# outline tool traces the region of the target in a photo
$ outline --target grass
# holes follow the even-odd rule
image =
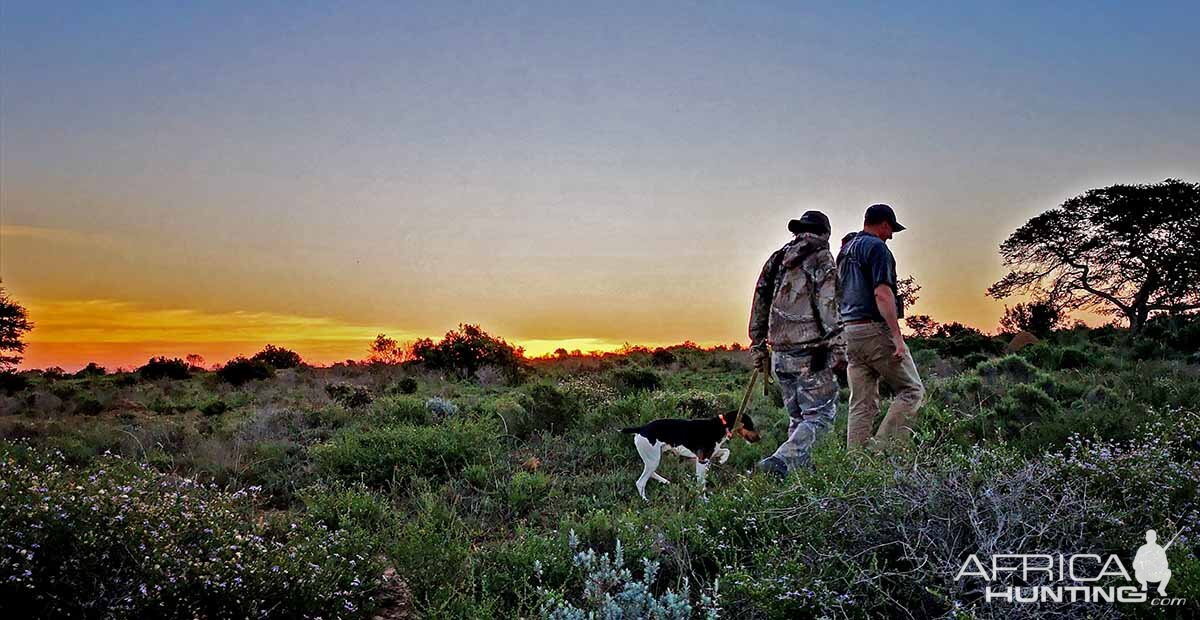
[[[0,498],[0,594],[31,614],[106,618],[106,605],[125,615],[236,615],[361,617],[396,609],[429,617],[526,617],[604,608],[587,584],[604,583],[634,610],[660,604],[674,614],[758,618],[893,616],[903,607],[918,617],[1007,617],[1014,609],[990,604],[952,579],[956,563],[969,552],[1082,551],[1129,553],[1145,528],[1174,532],[1198,518],[1200,368],[1182,358],[1142,360],[1128,348],[1093,342],[1073,331],[1067,343],[1044,342],[1028,353],[996,357],[988,350],[949,358],[929,347],[918,351],[929,394],[911,450],[879,459],[844,451],[845,389],[834,430],[816,446],[815,468],[780,483],[744,474],[783,440],[788,422],[777,400],[757,392],[749,410],[765,436],[756,446],[734,440],[730,462],[711,471],[707,494],[695,487],[690,463],[669,458],[659,470],[672,484],[650,486],[648,503],[633,492],[641,461],[619,428],[666,416],[702,416],[737,405],[748,373],[746,354],[681,347],[670,353],[538,362],[518,385],[488,385],[445,378],[409,365],[282,369],[272,378],[233,385],[203,371],[184,379],[142,379],[119,374],[41,381],[5,398],[0,447],[5,459]],[[1199,539],[1186,529],[1171,551],[1173,592],[1200,592]],[[286,559],[299,575],[309,563],[320,568],[318,580],[276,583],[269,572]],[[212,553],[241,541],[262,540],[261,557],[240,559]],[[117,516],[145,518],[185,546],[176,549],[148,528],[123,529]],[[392,567],[411,594],[400,604],[387,595],[386,567]],[[32,525],[50,504],[65,508],[49,534]],[[105,503],[127,486],[143,494],[122,512]],[[1110,608],[1084,605],[1058,610],[1077,617],[1108,616]],[[170,607],[159,607],[166,595],[142,595],[142,585],[170,585]],[[143,544],[168,561],[147,564],[139,550]],[[239,598],[210,585],[238,580]],[[36,538],[33,565],[25,558]]]

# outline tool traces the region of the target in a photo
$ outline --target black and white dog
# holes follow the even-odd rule
[[[703,488],[708,467],[711,459],[716,458],[720,464],[729,458],[729,450],[724,444],[736,433],[749,442],[757,442],[760,437],[749,415],[743,415],[738,427],[734,428],[736,412],[730,412],[713,418],[696,420],[678,419],[659,419],[642,426],[621,429],[622,433],[634,434],[634,443],[644,463],[644,469],[636,484],[638,492],[643,499],[648,499],[644,490],[650,477],[666,485],[669,481],[656,473],[663,453],[668,450],[682,457],[695,460],[697,480]]]

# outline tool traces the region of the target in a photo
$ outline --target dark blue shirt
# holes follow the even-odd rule
[[[897,283],[895,259],[883,240],[867,232],[861,232],[843,247],[837,259],[842,295],[840,314],[843,321],[869,319],[884,321],[875,302],[875,290],[881,283],[891,287],[896,300],[898,318],[903,316],[902,302],[897,292]]]

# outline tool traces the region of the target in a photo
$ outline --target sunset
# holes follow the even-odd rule
[[[280,337],[322,362],[361,356],[375,331],[435,337],[465,320],[520,342],[585,341],[603,344],[746,341],[748,296],[764,256],[787,240],[786,221],[813,207],[829,213],[836,234],[857,230],[865,204],[888,200],[912,225],[895,250],[898,264],[924,287],[919,312],[993,331],[1005,305],[983,293],[1003,271],[995,248],[1016,225],[1084,189],[1110,182],[1152,182],[1200,171],[1200,85],[1182,78],[1196,66],[1188,17],[1116,6],[1082,15],[1066,5],[1026,11],[956,8],[947,13],[795,10],[759,8],[618,11],[540,7],[474,10],[382,5],[353,11],[212,5],[178,9],[80,5],[71,8],[5,3],[0,51],[0,202],[3,283],[34,312],[26,367],[79,367],[95,358],[131,367],[153,346],[183,353],[197,342],[215,362]],[[69,309],[70,321],[38,309]]]
[[[1200,606],[1200,537],[1196,536],[1200,383],[1200,5],[1193,2],[926,3],[646,2],[0,2],[0,531],[0,599],[28,618],[878,618],[1139,617],[1152,607]],[[1091,555],[1121,561],[1121,577],[1106,562],[1080,603],[1066,579],[1004,573],[993,558]]]

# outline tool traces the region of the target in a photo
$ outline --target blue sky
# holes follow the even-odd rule
[[[867,203],[890,201],[910,228],[892,244],[901,268],[926,285],[919,311],[992,328],[1003,307],[982,292],[1001,272],[996,245],[1025,219],[1091,187],[1200,173],[1200,51],[1197,3],[800,4],[796,3],[274,3],[66,3],[55,5],[0,2],[0,223],[11,231],[0,250],[0,272],[11,291],[36,300],[113,299],[150,307],[273,312],[434,333],[467,319],[514,338],[591,338],[610,341],[730,340],[744,335],[749,289],[766,254],[787,239],[786,220],[811,207],[827,211],[838,233],[856,228]]]

